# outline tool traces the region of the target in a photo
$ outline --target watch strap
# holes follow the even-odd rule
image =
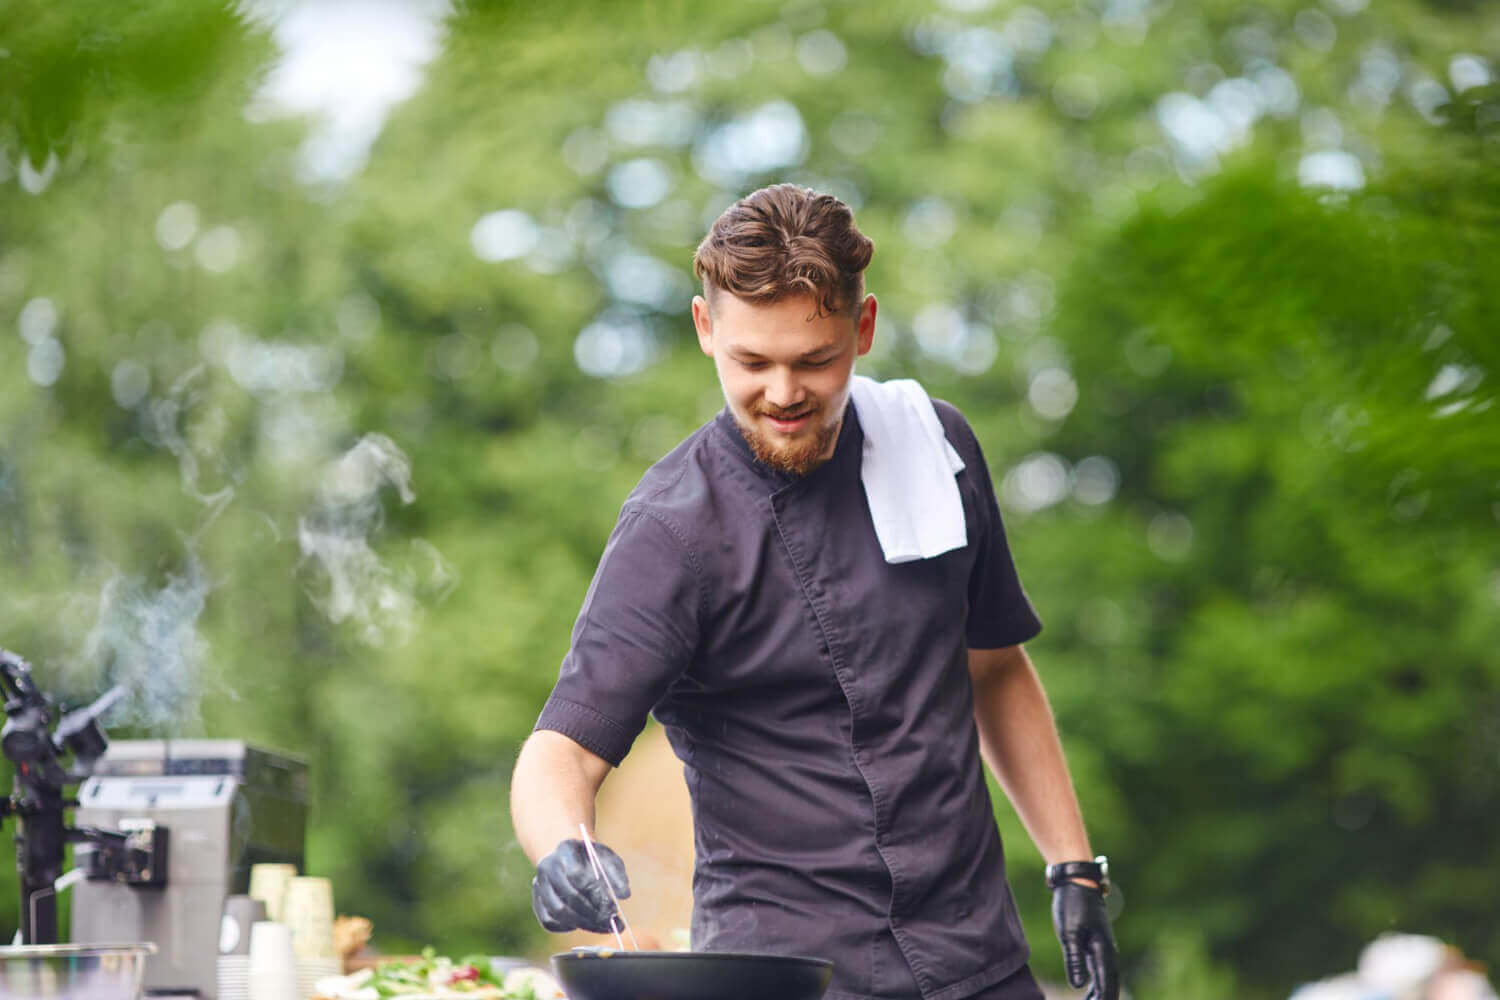
[[[1090,861],[1068,861],[1047,865],[1045,871],[1046,883],[1049,888],[1054,890],[1063,884],[1074,879],[1087,879],[1097,883],[1102,891],[1107,892],[1109,887],[1108,859],[1101,855]]]

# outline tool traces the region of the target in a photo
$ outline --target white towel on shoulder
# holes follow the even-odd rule
[[[863,433],[862,480],[878,540],[888,563],[899,563],[933,557],[967,545],[964,509],[955,476],[965,465],[946,437],[931,400],[920,384],[907,378],[880,383],[863,376],[853,376],[851,394]]]

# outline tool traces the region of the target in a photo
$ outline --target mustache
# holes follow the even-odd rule
[[[814,412],[820,407],[815,403],[799,409],[784,409],[763,404],[758,405],[751,412],[756,415],[762,415],[781,420],[793,420]]]

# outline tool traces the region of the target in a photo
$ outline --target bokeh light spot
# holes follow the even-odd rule
[[[717,46],[707,59],[706,68],[711,75],[721,79],[733,79],[743,75],[751,69],[753,65],[755,52],[753,44],[747,38],[728,39]]]
[[[1365,186],[1366,180],[1362,163],[1352,154],[1341,151],[1319,151],[1302,157],[1298,165],[1298,179],[1301,186],[1323,188],[1339,191],[1357,190]]]
[[[819,29],[803,35],[797,42],[796,51],[798,62],[809,75],[817,77],[827,77],[835,75],[845,67],[848,57],[847,49],[842,41],[832,32],[825,29]]]
[[[656,101],[640,98],[632,98],[617,102],[605,113],[604,126],[610,137],[625,146],[640,147],[652,146],[681,147],[690,143],[697,132],[699,124],[699,113],[694,105],[686,100]]]
[[[1454,364],[1445,364],[1437,372],[1425,391],[1425,399],[1429,401],[1458,392],[1472,392],[1483,380],[1483,371],[1476,367]]]
[[[534,332],[526,326],[519,324],[506,324],[496,332],[491,345],[491,356],[497,366],[506,372],[517,374],[524,372],[535,362],[539,355],[539,342]]]
[[[1439,82],[1429,77],[1424,77],[1412,81],[1407,90],[1408,100],[1423,118],[1431,124],[1441,124],[1447,119],[1441,109],[1449,103],[1450,97],[1446,88]]]
[[[55,152],[49,152],[41,167],[35,166],[29,156],[24,153],[20,156],[17,173],[19,183],[23,190],[32,195],[39,195],[45,191],[58,172],[60,162]]]
[[[1052,46],[1054,33],[1052,23],[1047,14],[1034,6],[1024,5],[1014,9],[1002,28],[1004,39],[1013,50],[1032,56],[1041,56]],[[1114,5],[1120,4],[1123,0],[1113,0]],[[1135,4],[1140,0],[1127,0]]]
[[[1075,499],[1088,506],[1098,506],[1110,502],[1118,492],[1119,476],[1116,464],[1107,456],[1088,456],[1078,462],[1074,470],[1073,493]]]
[[[1072,376],[1066,369],[1058,367],[1047,367],[1036,373],[1030,380],[1027,397],[1030,405],[1037,415],[1049,420],[1062,420],[1071,412],[1078,400],[1078,387]]]
[[[1306,8],[1296,14],[1293,21],[1293,29],[1299,40],[1309,48],[1321,54],[1331,51],[1337,39],[1337,29],[1330,16],[1315,8]]]
[[[1450,60],[1448,69],[1449,79],[1455,91],[1461,93],[1471,89],[1487,86],[1494,81],[1494,76],[1487,62],[1478,56],[1464,53],[1456,55]]]
[[[909,243],[919,248],[932,249],[947,243],[957,230],[957,214],[950,203],[936,196],[919,200],[908,209],[903,220],[903,232]]]
[[[615,299],[663,311],[679,306],[684,306],[692,291],[692,284],[686,275],[650,254],[631,249],[612,254],[604,263],[604,275],[606,284]]]
[[[34,346],[52,337],[59,322],[59,312],[53,300],[47,297],[38,297],[30,300],[24,305],[18,316],[18,330],[21,337],[29,344]]]
[[[32,345],[27,355],[27,374],[31,381],[40,386],[47,387],[56,383],[61,376],[65,363],[65,352],[60,342],[55,339],[48,337]]]
[[[1069,472],[1066,462],[1057,455],[1047,452],[1039,452],[1027,456],[1005,474],[1001,486],[1001,498],[1009,509],[1023,513],[1032,513],[1057,504],[1065,498],[1069,489]]]
[[[470,240],[474,252],[482,261],[497,262],[523,257],[534,249],[538,240],[538,232],[536,224],[528,214],[519,210],[510,209],[487,213],[476,222],[471,231]]]
[[[583,373],[600,378],[624,376],[642,371],[655,360],[656,349],[655,340],[649,327],[640,315],[623,309],[611,309],[602,314],[579,333],[574,344],[574,359]]]
[[[807,153],[808,139],[802,116],[794,105],[786,101],[775,101],[763,105],[748,114],[737,117],[708,131],[695,146],[693,159],[697,170],[705,179],[732,189],[741,188],[750,176],[799,164]]]
[[[110,382],[112,395],[117,405],[124,409],[133,409],[146,397],[150,387],[150,374],[147,368],[135,360],[126,359],[117,363],[112,370]]]
[[[606,188],[612,200],[623,207],[635,209],[649,208],[661,202],[670,192],[674,184],[673,174],[665,162],[655,158],[643,157],[624,162],[611,169],[606,182]]]
[[[609,152],[608,141],[601,131],[593,128],[579,128],[570,133],[563,142],[561,152],[564,161],[568,167],[581,176],[591,176],[601,170],[608,162]]]
[[[199,212],[194,204],[184,201],[177,201],[168,205],[159,213],[155,225],[155,236],[160,246],[169,251],[177,251],[186,248],[197,235],[199,224]]]
[[[1053,103],[1064,115],[1081,120],[1092,117],[1098,106],[1100,98],[1098,85],[1092,76],[1076,73],[1061,76],[1053,87]]]
[[[224,273],[233,268],[239,261],[242,245],[240,234],[234,226],[222,225],[207,229],[197,240],[194,246],[194,257],[202,268],[212,273]]]
[[[648,59],[646,70],[647,81],[660,93],[676,93],[687,90],[694,86],[702,76],[704,59],[700,50],[688,48],[669,54],[655,54]]]
[[[1150,551],[1165,562],[1180,562],[1186,559],[1190,553],[1193,540],[1193,528],[1190,519],[1181,512],[1164,511],[1153,517],[1147,529],[1147,540]]]
[[[232,352],[242,335],[240,328],[232,321],[225,319],[215,319],[204,326],[199,336],[199,350],[202,357],[210,363],[222,367],[227,367]]]

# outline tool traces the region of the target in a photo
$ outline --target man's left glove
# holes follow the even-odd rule
[[[1118,1000],[1119,992],[1116,949],[1105,904],[1104,890],[1070,881],[1063,881],[1053,889],[1052,915],[1055,929],[1062,947],[1067,977],[1071,986],[1078,989],[1091,982],[1091,988],[1084,1000]]]

